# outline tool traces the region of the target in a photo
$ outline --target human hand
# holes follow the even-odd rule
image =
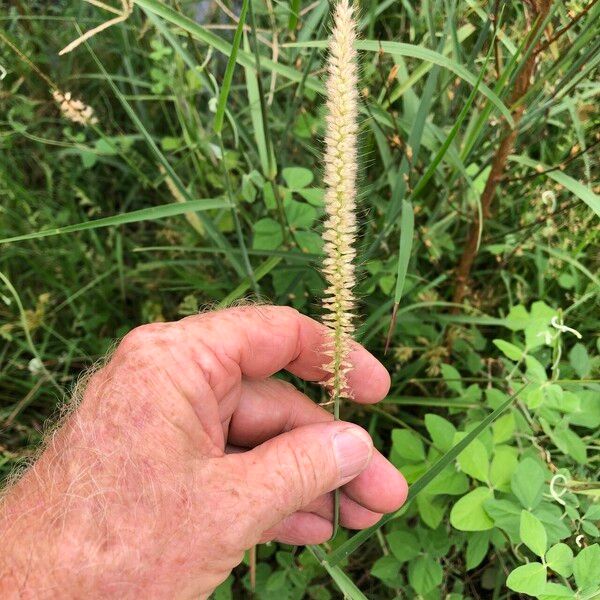
[[[242,559],[244,551],[258,543],[274,539],[291,544],[312,544],[326,541],[332,534],[332,490],[341,486],[341,524],[354,530],[370,526],[405,502],[407,487],[402,475],[374,448],[368,433],[354,424],[332,421],[331,415],[290,384],[270,377],[282,368],[307,381],[322,381],[324,327],[290,308],[267,306],[232,309],[189,317],[174,323],[146,325],[133,330],[123,340],[108,363],[90,378],[79,404],[49,441],[39,459],[7,493],[0,507],[0,536],[3,540],[3,563],[0,567],[0,597],[65,597],[206,598]],[[383,366],[357,343],[350,357],[349,385],[356,403],[372,403],[384,398],[389,388],[389,377]]]

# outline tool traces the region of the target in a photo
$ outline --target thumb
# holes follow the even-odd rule
[[[373,444],[369,435],[364,429],[352,424],[340,421],[305,425],[271,439],[248,452],[230,457],[243,463],[239,465],[245,474],[243,494],[255,501],[247,505],[253,507],[255,524],[261,529],[270,528],[287,516],[299,510],[320,496],[347,483],[367,468],[373,453]]]

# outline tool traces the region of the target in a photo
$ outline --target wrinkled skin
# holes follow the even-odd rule
[[[323,381],[323,326],[291,309],[282,307],[247,307],[190,317],[174,323],[145,325],[127,334],[109,361],[89,379],[78,406],[50,438],[36,463],[7,491],[0,507],[0,534],[3,556],[0,565],[0,598],[92,597],[97,598],[206,598],[242,559],[244,551],[258,543],[274,539],[293,544],[320,543],[331,536],[332,490],[342,485],[341,516],[343,526],[358,529],[377,523],[382,513],[397,509],[406,498],[406,483],[399,473],[373,446],[368,433],[353,424],[333,421],[331,415],[291,385],[271,376],[284,369],[307,381]],[[373,403],[383,398],[389,389],[389,377],[383,366],[357,343],[351,354],[350,391],[356,402]]]

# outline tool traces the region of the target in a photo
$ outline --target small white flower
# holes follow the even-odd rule
[[[39,375],[43,373],[44,371],[44,367],[40,359],[36,357],[32,359],[31,359],[28,364],[28,370],[34,375]]]

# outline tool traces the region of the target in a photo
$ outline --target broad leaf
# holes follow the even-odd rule
[[[573,572],[577,585],[580,590],[589,590],[600,586],[600,546],[596,543],[581,550],[574,560],[573,565]]]
[[[287,167],[282,170],[282,175],[288,187],[292,189],[300,189],[308,187],[312,182],[314,177],[311,170],[301,167]]]
[[[484,502],[493,498],[493,491],[485,487],[480,487],[473,490],[458,500],[453,507],[450,514],[450,522],[454,528],[463,531],[481,531],[493,528],[494,522],[484,508]]]
[[[521,511],[520,526],[520,536],[521,540],[533,553],[542,558],[544,557],[547,546],[547,535],[543,525],[540,520],[527,510]]]
[[[574,591],[563,585],[550,582],[548,582],[544,588],[543,593],[538,596],[539,600],[560,600],[575,599],[576,597]]]
[[[466,566],[467,570],[473,569],[480,565],[487,553],[489,545],[490,535],[489,531],[483,531],[479,532],[474,532],[468,536],[466,552]]]
[[[394,429],[392,432],[392,443],[394,452],[403,458],[414,462],[425,461],[425,452],[422,440],[412,431],[404,429]]]
[[[510,446],[500,445],[495,448],[493,457],[490,468],[490,482],[493,487],[502,491],[509,492],[510,486],[511,478],[518,465],[518,450]]]
[[[514,414],[511,412],[508,413],[499,418],[492,426],[493,440],[495,444],[500,444],[512,439],[516,424]]]
[[[546,582],[546,567],[542,564],[537,562],[534,562],[518,567],[510,573],[505,584],[512,590],[519,593],[524,593],[533,596],[537,596],[542,593],[545,588]]]
[[[503,353],[507,357],[511,360],[516,361],[520,361],[525,355],[524,351],[513,344],[500,339],[496,339],[492,341]]]
[[[394,582],[400,573],[401,565],[394,556],[383,556],[375,562],[371,568],[371,575],[385,582]]]
[[[410,584],[419,595],[424,595],[434,589],[441,584],[443,577],[443,571],[441,566],[437,561],[426,555],[417,558],[409,564],[408,573],[408,579]]]
[[[511,479],[511,486],[513,493],[517,496],[523,507],[530,510],[536,507],[541,502],[545,481],[545,470],[533,459],[527,458],[519,464]]]
[[[386,538],[390,550],[396,559],[401,562],[405,562],[411,560],[420,554],[420,544],[418,539],[413,533],[405,531],[394,531],[387,535]]]
[[[553,571],[566,578],[571,575],[573,567],[573,552],[570,547],[563,543],[558,543],[550,548],[546,554],[546,562],[548,567]]]
[[[442,452],[447,452],[453,445],[456,429],[452,423],[440,416],[432,413],[426,414],[424,419],[427,430],[435,446]]]
[[[429,494],[422,494],[417,497],[416,501],[420,516],[424,523],[428,525],[432,529],[436,529],[441,522],[444,516],[447,504],[442,498],[433,496]]]
[[[489,462],[486,448],[479,439],[474,439],[469,446],[458,455],[457,461],[462,471],[473,478],[483,482],[488,482],[489,470]],[[465,434],[461,432],[456,434],[454,442],[456,443],[463,438]]]
[[[275,250],[280,246],[283,240],[283,236],[280,224],[275,220],[268,218],[257,220],[253,227],[254,236],[253,241],[253,248],[263,250]]]

